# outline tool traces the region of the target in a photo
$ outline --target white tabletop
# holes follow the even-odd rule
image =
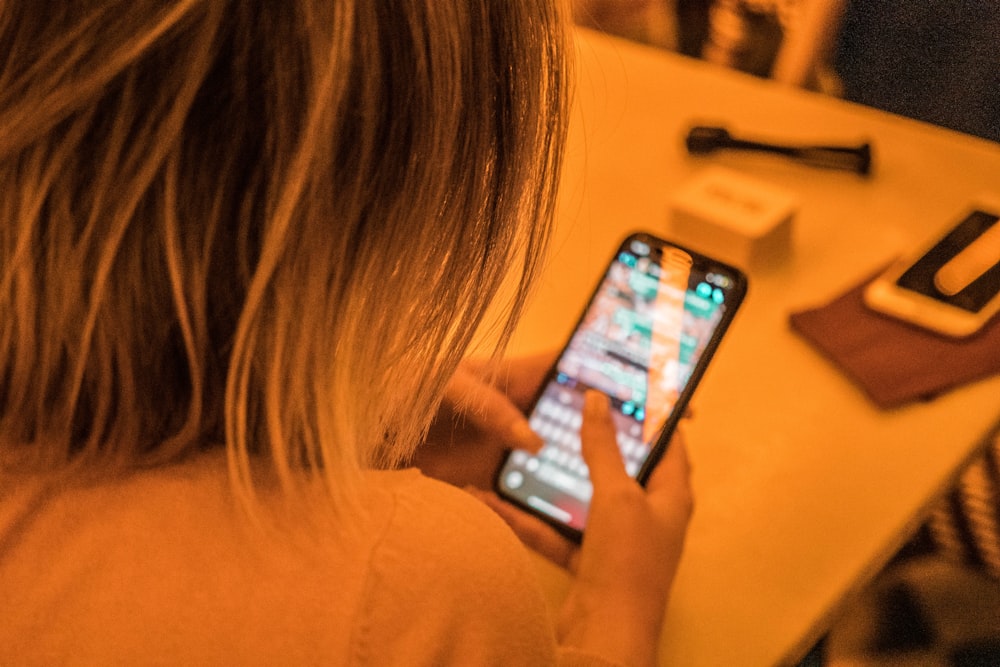
[[[799,198],[791,259],[765,270],[750,270],[750,294],[696,395],[695,417],[688,430],[697,505],[685,554],[667,614],[662,647],[663,665],[766,665],[792,663],[822,634],[846,595],[863,585],[905,540],[1000,415],[1000,377],[974,383],[931,401],[891,411],[879,411],[848,379],[787,326],[791,311],[826,302],[945,225],[980,191],[1000,192],[1000,146],[995,144],[589,32],[578,32],[578,84],[558,224],[548,265],[512,345],[512,353],[555,349],[564,340],[617,243],[628,231],[640,229],[666,234],[670,195],[708,165],[722,165],[793,191]],[[683,134],[696,121],[726,125],[736,134],[806,143],[857,143],[870,138],[875,148],[875,171],[871,179],[801,166],[775,157],[743,155],[691,158],[683,150]],[[555,599],[565,587],[565,574],[539,561],[543,584]]]

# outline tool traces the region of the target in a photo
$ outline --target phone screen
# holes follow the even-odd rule
[[[975,209],[911,266],[901,274],[895,283],[900,287],[972,313],[978,313],[996,296],[1000,285],[1000,261],[990,262],[993,268],[988,268],[957,292],[950,295],[942,291],[935,279],[941,269],[967,248],[982,238],[998,221],[998,215]]]
[[[643,482],[656,463],[686,405],[698,379],[746,292],[746,279],[739,270],[643,233],[627,238],[614,257],[570,339],[544,383],[528,419],[532,427],[546,443],[538,454],[513,450],[496,476],[498,493],[574,535],[584,529],[592,487],[580,451],[581,409],[585,390],[596,389],[610,397],[619,446],[628,472]]]

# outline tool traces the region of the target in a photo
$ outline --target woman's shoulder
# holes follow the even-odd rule
[[[422,664],[494,664],[503,656],[517,656],[526,664],[553,664],[556,647],[552,622],[527,551],[504,522],[478,500],[462,490],[413,473],[399,475],[390,482],[395,504],[382,538],[374,551],[366,587],[364,610],[359,619],[356,648],[360,662],[395,664],[420,655]],[[385,627],[396,627],[392,641],[385,641]]]
[[[529,573],[531,564],[526,550],[510,529],[494,512],[473,496],[458,488],[424,476],[415,471],[401,471],[387,475],[385,487],[392,496],[392,509],[377,547],[376,566],[385,568],[397,576],[404,572],[427,579],[446,574],[454,587],[464,585],[480,588],[515,584],[511,579],[518,579]],[[521,587],[526,582],[516,581]]]
[[[474,664],[524,643],[530,655],[550,657],[554,639],[527,555],[508,528],[477,500],[457,489],[408,470],[370,474],[361,529],[349,540],[335,529],[300,540],[307,521],[298,526],[295,540],[282,540],[279,533],[259,541],[234,518],[224,456],[108,484],[64,486],[25,480],[14,493],[0,495],[0,592],[22,609],[18,622],[0,630],[7,643],[0,656],[46,656],[45,650],[72,650],[96,660],[112,651],[141,660],[155,654],[205,658],[205,649],[231,655],[281,656],[291,644],[306,663],[321,655],[353,655],[358,661],[437,664]],[[151,623],[162,630],[151,636],[147,631]],[[33,637],[30,649],[17,638]],[[206,636],[217,637],[211,644],[198,643]]]

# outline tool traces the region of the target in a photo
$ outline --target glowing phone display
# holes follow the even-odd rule
[[[546,378],[528,417],[532,427],[546,443],[538,455],[516,450],[510,453],[497,475],[496,486],[500,495],[549,521],[575,538],[584,528],[592,488],[580,451],[579,432],[584,391],[595,388],[611,398],[619,445],[629,473],[644,482],[660,457],[695,387],[746,292],[746,278],[739,270],[648,234],[636,234],[627,238],[618,250],[554,367]]]

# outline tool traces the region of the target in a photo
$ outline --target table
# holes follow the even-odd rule
[[[546,268],[510,348],[513,354],[553,349],[566,337],[618,241],[634,228],[666,233],[669,198],[676,188],[708,165],[723,165],[794,191],[800,198],[791,257],[782,264],[750,272],[750,294],[694,400],[696,416],[688,429],[696,507],[685,554],[667,612],[661,654],[663,665],[793,665],[826,630],[844,599],[866,583],[910,535],[933,500],[943,492],[1000,415],[1000,376],[964,387],[929,402],[891,411],[878,411],[849,380],[788,327],[789,312],[825,302],[950,221],[975,194],[1000,187],[1000,145],[590,32],[577,32],[577,87],[556,231]],[[731,154],[707,159],[686,156],[682,137],[692,123],[727,125],[734,133],[805,143],[853,143],[870,138],[876,151],[873,178],[809,168],[776,157]],[[565,590],[566,574],[538,559],[543,586],[555,602]]]

